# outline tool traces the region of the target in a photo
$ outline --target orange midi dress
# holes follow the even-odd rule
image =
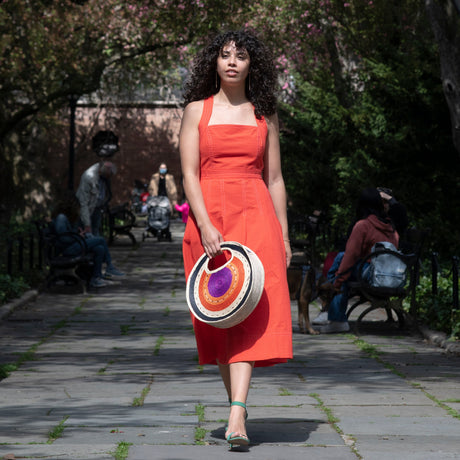
[[[255,367],[268,366],[292,359],[292,328],[290,303],[286,273],[286,258],[281,226],[276,216],[271,197],[262,176],[263,171],[267,126],[264,119],[255,119],[257,126],[243,125],[209,125],[213,107],[213,97],[205,100],[202,116],[199,124],[200,144],[200,182],[207,211],[212,223],[221,233],[225,241],[236,241],[248,247],[256,253],[264,266],[265,284],[261,300],[253,312],[242,323],[227,329],[220,329],[202,322],[192,316],[200,364],[225,364],[244,361],[255,361]],[[187,222],[183,240],[183,253],[185,273],[187,279],[193,267],[204,251],[199,230],[192,212]]]

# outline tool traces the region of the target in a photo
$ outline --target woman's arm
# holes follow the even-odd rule
[[[179,138],[179,143],[181,163],[183,179],[183,187],[200,232],[204,250],[209,257],[213,257],[221,253],[220,244],[224,238],[211,222],[205,205],[200,183],[200,167],[199,134],[198,127],[203,108],[203,101],[197,101],[187,105],[184,111]]]
[[[281,226],[286,252],[286,258],[287,266],[289,266],[292,255],[289,240],[289,236],[286,205],[286,194],[284,180],[282,175],[281,164],[279,138],[279,127],[277,114],[266,118],[268,133],[266,147],[264,167],[264,180],[267,186],[272,199],[276,214]]]

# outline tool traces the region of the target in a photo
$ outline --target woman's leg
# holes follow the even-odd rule
[[[231,402],[240,402],[246,404],[248,394],[252,375],[252,371],[254,366],[254,362],[240,362],[236,363],[228,364],[230,380]],[[226,438],[231,432],[233,436],[242,435],[246,436],[246,428],[245,424],[246,414],[245,408],[237,405],[231,405],[228,423],[228,428],[225,434]]]
[[[218,363],[219,369],[223,383],[224,383],[226,391],[228,396],[229,402],[231,402],[231,386],[230,373],[230,369],[229,365],[222,364]]]

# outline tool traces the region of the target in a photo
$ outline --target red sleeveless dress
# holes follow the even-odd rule
[[[268,366],[292,359],[292,329],[289,293],[287,284],[285,251],[282,233],[269,192],[262,177],[267,129],[266,121],[256,119],[258,126],[240,125],[208,125],[213,110],[213,97],[204,101],[204,108],[199,125],[200,143],[200,181],[206,207],[212,223],[221,233],[225,241],[236,241],[248,247],[256,253],[264,266],[265,276],[264,290],[260,302],[248,318],[238,325],[227,329],[219,329],[192,318],[197,344],[200,364],[225,364],[244,361],[255,361],[255,367]],[[204,252],[199,230],[192,212],[187,222],[183,242],[183,253],[185,273],[187,279],[194,265]]]

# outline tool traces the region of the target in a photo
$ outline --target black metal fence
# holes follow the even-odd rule
[[[0,236],[0,274],[6,274],[12,277],[26,277],[30,272],[37,271],[42,271],[44,268],[44,245],[40,230],[41,222],[34,221],[27,225],[27,230],[23,230],[19,232],[11,233],[7,232]]]
[[[30,273],[44,270],[44,244],[41,231],[46,224],[42,221],[36,220],[27,225],[27,230],[13,234],[3,233],[0,237],[0,274],[6,274],[12,277],[21,277],[26,279]],[[317,216],[308,216],[301,225],[302,221],[297,218],[291,229],[300,235],[299,241],[304,241],[305,249],[309,251],[313,263],[318,264],[319,258],[317,248],[318,243],[324,248],[331,240],[332,231],[330,227]],[[452,311],[459,310],[459,256],[452,256],[451,263],[452,285]],[[438,252],[431,252],[431,287],[433,296],[438,295],[438,275],[443,276],[440,268]],[[416,314],[411,307],[411,312]]]
[[[459,260],[458,256],[453,256],[451,260],[451,269],[450,273],[452,274],[452,310],[455,311],[459,309],[459,292],[458,288],[459,284]],[[439,261],[439,254],[436,252],[431,252],[431,279],[432,295],[437,297],[438,293],[438,276],[443,276],[440,266]]]

